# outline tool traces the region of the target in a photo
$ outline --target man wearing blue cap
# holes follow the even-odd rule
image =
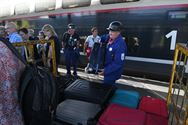
[[[63,38],[62,45],[64,49],[65,60],[67,72],[67,77],[70,77],[71,75],[71,66],[73,66],[73,70],[74,70],[73,74],[76,79],[77,77],[77,66],[79,58],[79,44],[80,38],[78,34],[76,33],[75,32],[75,25],[71,23],[72,24],[68,24],[68,31],[63,34]]]
[[[104,71],[99,73],[100,75],[104,75],[104,84],[114,85],[116,80],[118,80],[120,78],[123,71],[123,69],[125,61],[125,57],[127,53],[127,48],[126,44],[121,35],[122,27],[122,23],[118,21],[112,21],[107,29],[109,30],[109,39],[107,44],[106,53],[105,62],[105,66]]]

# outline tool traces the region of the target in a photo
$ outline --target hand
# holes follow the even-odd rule
[[[48,59],[47,62],[47,66],[50,67],[51,67],[51,59]]]
[[[104,75],[104,69],[103,69],[99,72],[97,73],[100,75]]]
[[[98,75],[104,75],[104,72],[99,72]]]

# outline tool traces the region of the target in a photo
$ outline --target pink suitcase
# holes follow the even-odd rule
[[[149,114],[146,114],[146,124],[144,125],[168,125],[168,119],[161,116],[151,114],[147,113]]]
[[[103,114],[101,116],[97,124],[98,125],[144,125],[146,118],[146,113],[142,111],[134,109],[132,109],[122,106],[115,104],[110,104]]]
[[[139,105],[139,109],[144,111],[148,113],[154,114],[165,117],[166,118],[168,118],[168,111],[166,102],[165,100],[149,97],[142,97],[142,98]]]

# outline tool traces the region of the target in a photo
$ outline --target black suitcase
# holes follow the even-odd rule
[[[93,47],[89,61],[89,65],[88,70],[89,73],[97,73],[99,69],[103,69],[104,67],[105,54],[106,50],[106,43],[94,43],[94,47]],[[90,70],[91,69],[93,70]]]
[[[113,94],[116,88],[115,86],[106,85],[99,83],[92,83],[85,80],[78,79],[75,81],[65,89],[64,94],[65,99],[70,98],[68,99],[73,99],[85,101],[94,103],[99,104],[102,106],[106,103]]]
[[[92,125],[96,124],[96,119],[101,110],[100,105],[86,102],[82,101],[68,99],[64,101],[57,106],[55,117],[55,121],[58,123],[62,123],[64,125],[70,124],[73,125]]]
[[[58,100],[58,102],[61,102],[63,100],[64,94],[64,89],[76,80],[72,78],[66,78],[66,76],[57,76],[56,78],[55,76],[57,87],[58,98],[57,96]]]

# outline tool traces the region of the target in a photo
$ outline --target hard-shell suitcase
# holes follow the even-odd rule
[[[100,105],[86,102],[75,100],[67,99],[58,105],[56,110],[55,121],[60,123],[64,123],[65,125],[69,124],[76,125],[86,125],[90,124],[90,125],[95,123],[95,119],[101,110]]]
[[[129,91],[125,90],[117,89],[112,97],[110,101],[112,103],[114,103],[124,106],[131,108],[137,108],[140,98],[140,94],[138,92],[134,91]]]
[[[144,125],[146,117],[146,116],[145,112],[138,110],[129,108],[115,104],[110,104],[106,110],[101,116],[98,121],[97,125]]]
[[[145,125],[168,125],[168,119],[160,116],[147,113],[146,116],[146,121]]]
[[[149,97],[145,97],[146,96],[142,97],[142,98],[139,105],[139,109],[145,111],[145,112],[154,114],[165,117],[166,119],[168,116],[168,111],[166,101],[161,99]]]
[[[99,104],[102,106],[110,99],[114,92],[116,88],[115,86],[106,85],[98,83],[92,83],[85,80],[78,79],[75,81],[65,89],[64,94],[65,99],[73,99],[85,101],[94,103]]]
[[[58,102],[61,102],[63,100],[64,94],[64,89],[76,80],[72,79],[74,78],[68,78],[65,76],[58,76],[54,78],[56,78],[57,90],[58,95],[57,99],[58,97]]]

